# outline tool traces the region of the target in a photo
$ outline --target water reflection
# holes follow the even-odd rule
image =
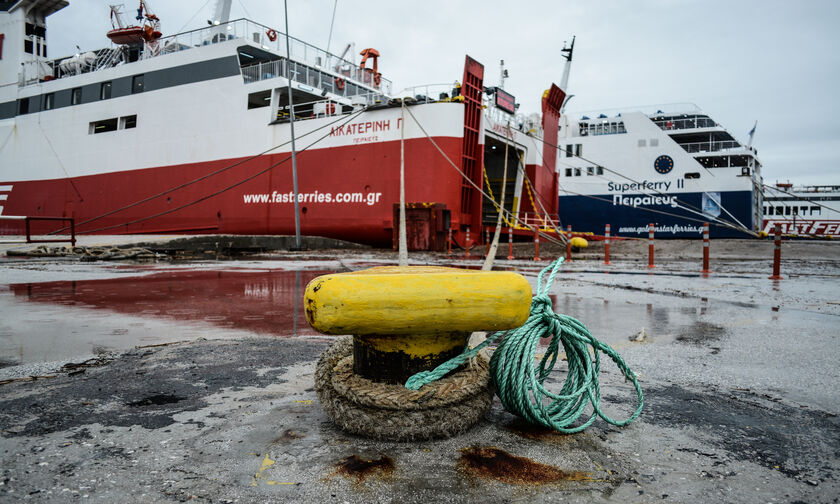
[[[245,330],[261,334],[288,336],[316,334],[305,321],[301,300],[303,289],[309,281],[326,272],[277,270],[260,272],[216,271],[167,271],[146,276],[97,280],[47,282],[43,283],[12,284],[8,287],[17,299],[23,298],[31,302],[101,310],[163,320],[198,321],[221,327]]]

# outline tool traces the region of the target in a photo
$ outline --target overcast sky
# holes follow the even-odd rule
[[[759,120],[754,142],[759,152],[765,183],[788,180],[798,184],[840,184],[840,99],[837,95],[840,85],[840,1],[639,0],[627,1],[421,1],[339,0],[330,50],[340,53],[348,42],[356,42],[357,51],[370,46],[380,50],[379,69],[399,90],[412,85],[450,82],[461,78],[465,53],[485,64],[485,85],[497,85],[500,59],[504,59],[510,75],[505,87],[522,105],[520,112],[538,112],[542,91],[561,79],[563,64],[559,49],[576,34],[577,40],[568,93],[574,94],[568,112],[692,101],[744,143],[755,121]],[[106,46],[105,32],[110,29],[108,0],[71,0],[71,5],[48,19],[50,55],[59,56]],[[327,47],[334,0],[289,0],[290,34],[319,47]],[[164,35],[206,26],[217,0],[150,0],[149,4],[162,21]],[[283,3],[278,0],[233,0],[231,19],[243,17],[277,28],[284,27]],[[135,0],[126,2],[126,12],[136,8]]]

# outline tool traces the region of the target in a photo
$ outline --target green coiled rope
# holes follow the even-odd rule
[[[644,405],[642,390],[635,375],[617,352],[608,345],[597,340],[582,323],[570,316],[554,313],[548,293],[563,259],[559,258],[540,272],[537,283],[537,293],[532,299],[529,317],[524,325],[512,330],[493,333],[485,341],[442,364],[433,370],[419,372],[408,379],[404,387],[414,390],[441,378],[474,357],[480,350],[502,338],[491,358],[490,369],[498,395],[506,409],[532,423],[552,428],[563,433],[575,433],[585,430],[599,417],[612,425],[625,426],[639,417]],[[601,398],[598,378],[600,371],[600,353],[607,355],[633,384],[637,394],[638,405],[634,413],[624,420],[614,420],[603,412],[600,405]],[[543,386],[559,357],[560,345],[566,353],[568,372],[565,383],[559,393],[552,393]],[[539,340],[550,336],[551,340],[536,369],[534,357]],[[575,426],[589,404],[593,405],[591,415],[582,423]],[[545,273],[550,271],[544,285],[542,280]]]

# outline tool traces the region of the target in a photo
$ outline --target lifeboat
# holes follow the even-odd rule
[[[144,41],[146,34],[143,27],[135,26],[129,26],[131,27],[117,28],[107,32],[107,36],[114,44],[140,44]]]

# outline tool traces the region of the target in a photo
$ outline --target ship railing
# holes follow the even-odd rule
[[[342,115],[347,115],[366,105],[367,105],[366,98],[361,94],[357,103],[349,104],[345,100],[339,101],[332,99],[326,99],[303,102],[294,102],[294,108],[295,122],[299,121],[318,118],[329,117],[336,117]],[[290,106],[286,104],[278,106],[275,119],[271,124],[276,124],[289,122],[290,110]],[[370,104],[376,104],[372,100]]]
[[[689,117],[691,118],[669,119],[654,120],[653,122],[663,130],[667,131],[674,130],[688,129],[709,128],[717,127],[718,125],[714,120],[704,117]]]
[[[286,51],[285,35],[279,31],[247,19],[238,19],[222,24],[198,29],[162,38],[159,45],[161,54],[176,52],[206,45],[224,42],[236,39],[242,39],[285,57]],[[384,94],[390,95],[393,87],[390,80],[381,77],[378,86],[374,81],[373,70],[360,68],[351,62],[293,37],[289,37],[289,50],[291,59],[316,69],[320,69],[335,73],[339,77],[377,88]],[[271,40],[270,34],[276,40]]]
[[[279,55],[286,55],[285,37],[283,33],[261,24],[242,18],[218,25],[201,28],[164,37],[158,40],[153,49],[154,54],[146,54],[151,47],[144,47],[144,54],[140,59],[178,52],[208,45],[239,39],[258,45],[265,50],[273,50]],[[392,82],[382,76],[377,86],[371,69],[361,69],[353,63],[293,37],[289,37],[289,47],[292,60],[300,62],[315,68],[326,69],[345,79],[352,79],[361,84],[376,88],[383,94],[390,95],[392,91]],[[59,78],[69,74],[73,75],[108,68],[106,65],[89,65],[77,68],[72,72],[56,72],[55,67],[66,58],[61,58],[51,62],[37,62],[48,67],[49,71],[23,73],[19,81],[20,87],[40,80],[46,75],[52,75]],[[118,50],[120,46],[113,44],[108,48],[92,51],[97,54],[109,50]],[[276,38],[273,42],[269,36],[269,32]]]
[[[348,97],[370,94],[388,94],[383,91],[373,92],[369,89],[335,74],[328,73],[318,69],[292,61],[291,68],[292,80],[301,83],[319,91],[325,91],[339,96]],[[287,78],[286,63],[286,57],[277,60],[255,63],[241,68],[243,79],[246,84],[279,77]]]
[[[634,112],[640,112],[650,116],[666,115],[689,114],[698,114],[703,111],[695,104],[686,102],[684,103],[656,104],[652,105],[634,106],[608,109],[577,111],[569,112],[566,115],[570,117],[579,117],[586,116],[590,118],[596,118],[602,115],[606,117],[618,117],[622,114]]]
[[[432,103],[440,101],[449,100],[454,96],[460,94],[460,91],[456,90],[454,83],[445,83],[427,84],[408,87],[397,93],[397,97],[410,97],[421,103]]]
[[[716,152],[724,150],[733,149],[742,147],[737,141],[731,140],[725,141],[697,142],[680,144],[688,153],[712,152]]]
[[[553,223],[559,222],[559,218],[558,214],[549,214],[529,212],[519,212],[517,215],[517,223],[516,228],[521,229],[532,229],[535,227],[552,231],[554,231]]]
[[[510,124],[510,129],[539,138],[543,138],[543,128],[538,115],[532,114],[528,115],[524,114],[511,114],[497,107],[489,100],[484,99],[484,109],[485,117],[488,121],[487,129],[493,129],[498,133],[498,129],[494,128],[493,123],[503,128]]]
[[[8,244],[15,243],[47,243],[64,242],[69,241],[73,247],[76,243],[75,222],[74,218],[66,217],[28,216],[18,216],[0,215],[0,220],[5,220],[24,221],[25,240],[4,240],[0,243],[4,243]],[[39,238],[35,238],[32,232],[32,221],[50,221],[69,222],[70,235],[66,237],[61,235],[45,235]]]

